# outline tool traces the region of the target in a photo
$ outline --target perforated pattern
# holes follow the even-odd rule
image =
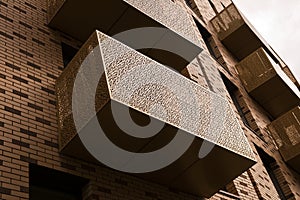
[[[107,82],[110,93],[110,98],[112,99],[181,129],[212,142],[246,157],[254,159],[251,149],[240,127],[228,102],[222,97],[198,85],[172,70],[158,63],[115,40],[99,32],[98,31],[100,45],[103,55],[102,55],[106,73]],[[70,94],[66,91],[64,81],[73,81],[72,79],[66,78],[60,78],[58,82],[58,87],[59,93]],[[71,97],[68,96],[69,101],[64,99],[59,101],[59,108],[64,107],[66,113],[70,112],[70,107],[64,102],[69,102]],[[74,71],[70,65],[65,73],[74,78]],[[80,56],[76,56],[77,61],[72,62],[76,66],[82,61]],[[64,126],[64,120],[65,114],[59,117],[61,125]],[[70,135],[68,135],[63,142],[64,143],[70,140]],[[156,109],[152,109],[154,105],[159,105]],[[82,48],[81,52],[89,52]],[[91,45],[86,44],[84,49]],[[80,55],[85,55],[85,53],[80,53]],[[93,43],[94,39],[89,41]],[[106,91],[107,87],[102,89]]]

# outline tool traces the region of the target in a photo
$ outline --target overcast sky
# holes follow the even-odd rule
[[[232,0],[237,6],[244,14],[259,32],[273,48],[291,69],[300,81],[300,12],[300,0],[289,0],[285,1],[279,0]]]

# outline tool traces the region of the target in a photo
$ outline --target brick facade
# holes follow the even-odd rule
[[[198,197],[177,191],[97,165],[59,154],[55,82],[63,70],[63,63],[61,41],[78,49],[82,44],[65,34],[47,27],[47,0],[0,0],[0,6],[0,199],[16,200],[21,199],[29,199],[30,188],[29,171],[33,165],[41,166],[85,178],[89,182],[82,189],[82,198],[86,200],[109,199],[138,199],[187,200],[200,199]],[[230,53],[217,38],[209,26],[205,25],[215,14],[214,10],[208,0],[194,0],[205,22],[201,22],[211,33],[210,43],[215,50],[219,57],[215,64],[220,72],[240,89],[235,94],[251,127],[245,127],[236,109],[235,112],[245,133],[257,157],[257,164],[230,183],[224,188],[227,192],[222,191],[211,197],[212,200],[237,199],[279,199],[276,189],[264,165],[257,152],[257,147],[261,148],[275,160],[273,164],[274,172],[285,195],[289,200],[300,199],[300,176],[285,164],[275,146],[266,127],[270,122],[264,111],[247,93],[243,87],[234,67],[237,62]],[[196,64],[187,69],[184,74],[205,87],[208,87]],[[218,12],[226,6],[230,4],[229,0],[216,0],[212,2]],[[192,12],[183,0],[175,1],[196,18],[200,20],[199,16]],[[206,46],[195,24],[195,30],[203,46]],[[225,94],[234,109],[234,104],[228,92]],[[285,69],[291,78],[293,77],[289,70]]]

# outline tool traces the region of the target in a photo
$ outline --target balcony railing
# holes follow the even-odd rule
[[[295,108],[294,108],[271,123],[268,127],[271,133],[279,148],[279,150],[282,156],[287,163],[293,168],[300,173],[300,117],[300,108],[299,106]]]
[[[248,93],[268,112],[275,118],[287,112],[298,105],[299,105],[300,101],[300,94],[298,88],[294,84],[287,76],[283,71],[280,66],[274,62],[272,58],[270,58],[264,49],[262,47],[241,61],[236,67],[238,71],[241,80]]]
[[[261,47],[265,47],[269,52],[269,46],[267,43],[237,8],[234,4],[230,4],[230,5],[212,19],[211,23],[213,30],[217,33],[218,37],[222,42],[232,53],[238,60],[242,60],[257,49]]]
[[[63,72],[57,81],[56,88],[57,89],[60,143],[60,149],[62,153],[78,158],[99,163],[89,153],[90,149],[82,139],[86,133],[90,142],[97,141],[88,136],[93,129],[89,129],[90,124],[96,119],[110,141],[119,147],[128,151],[139,153],[163,149],[168,144],[173,144],[175,138],[183,137],[175,148],[174,153],[184,145],[183,141],[191,139],[190,147],[170,165],[156,171],[137,175],[149,180],[190,193],[207,197],[212,195],[255,163],[251,148],[228,102],[222,97],[202,87],[178,73],[158,63],[112,38],[100,32],[95,32],[79,51]],[[129,109],[132,120],[137,124],[144,126],[149,123],[149,116],[157,122],[165,124],[155,136],[143,138],[144,131],[134,128],[130,134],[119,127],[117,118],[121,118],[121,122],[126,120],[121,112],[114,112],[113,106],[124,110]],[[95,66],[100,66],[103,61],[102,75],[94,90],[91,84],[94,76],[101,73],[89,68]],[[200,147],[207,151],[210,145],[215,145],[207,156],[199,157]],[[91,108],[95,110],[94,116],[88,112]],[[169,153],[159,161],[166,159],[173,153]],[[107,154],[111,155],[112,151],[103,151]],[[95,96],[89,94],[88,91],[94,92]],[[106,146],[99,143],[98,147]],[[221,166],[217,171],[216,166]],[[78,115],[82,117],[78,121]],[[77,107],[78,103],[83,105]],[[130,164],[132,158],[128,160]]]
[[[223,40],[231,34],[242,26],[245,22],[237,8],[236,8],[234,4],[231,4],[227,7],[221,12],[211,20],[211,25],[212,23],[215,32],[217,33],[220,40]]]
[[[68,1],[62,0],[48,0],[49,10],[49,26],[59,30],[83,42],[87,40],[92,33],[97,29],[110,36],[114,37],[118,37],[118,40],[135,49],[138,47],[144,48],[137,50],[159,62],[172,67],[180,71],[192,60],[185,60],[175,54],[172,54],[165,51],[157,50],[163,47],[168,46],[179,51],[189,52],[192,59],[201,52],[200,41],[196,34],[192,24],[192,18],[178,5],[171,1],[159,0],[151,1],[129,0],[112,0],[106,1],[92,0],[88,2],[77,0],[72,0]],[[159,31],[140,30],[134,38],[128,36],[124,31],[133,30],[148,27],[164,28]]]

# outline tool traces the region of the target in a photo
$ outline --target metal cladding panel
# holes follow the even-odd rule
[[[300,93],[298,89],[295,84],[291,81],[278,64],[276,64],[273,60],[263,48],[260,48],[254,52],[244,59],[238,64],[236,66],[241,80],[248,93],[268,112],[275,118],[276,118],[287,112],[296,106],[300,104]],[[276,90],[269,89],[271,88],[276,88]]]
[[[234,4],[231,4],[227,7],[221,12],[211,20],[211,23],[215,32],[218,33],[218,36],[220,40],[222,40],[226,38],[227,36],[231,34],[243,25],[245,22],[243,18],[237,9]]]
[[[249,158],[254,159],[252,151],[244,134],[229,104],[225,98],[202,87],[178,73],[158,63],[100,32],[97,32],[98,38],[94,34],[75,57],[57,81],[58,102],[60,121],[59,119],[60,127],[63,128],[65,119],[72,113],[71,101],[72,89],[76,75],[82,61],[91,50],[99,45],[100,47],[105,68],[105,80],[102,76],[100,85],[104,86],[103,93],[98,95],[101,100],[95,102],[105,102],[113,100],[146,114],[185,131],[221,146],[229,150],[237,153]],[[167,111],[166,112],[158,107],[154,108],[156,103]],[[98,110],[104,105],[95,105]]]
[[[177,4],[171,1],[159,0],[151,1],[129,0],[125,0],[123,1],[139,10],[153,19],[154,19],[166,27],[172,30],[193,43],[201,46],[197,37],[195,33],[190,15],[186,12]]]
[[[238,60],[242,60],[249,55],[258,49],[258,48],[263,47],[269,54],[273,59],[279,62],[283,62],[274,51],[272,48],[261,35],[253,26],[249,21],[237,7],[232,3],[210,20],[210,24],[213,30],[217,33],[218,37],[227,48]]]
[[[285,161],[289,163],[291,161],[296,159],[300,160],[300,122],[299,124],[300,116],[300,108],[298,105],[297,107],[291,110],[280,117],[271,123],[268,127],[271,133],[279,148],[279,150],[283,157]],[[299,165],[291,165],[298,171],[300,171]]]
[[[244,59],[236,66],[239,73],[239,75],[243,84],[248,92],[250,92],[257,88],[272,78],[277,75],[275,70],[272,64],[265,51],[261,48],[256,51]]]
[[[230,105],[224,97],[201,86],[186,78],[179,73],[149,58],[118,41],[102,33],[97,30],[83,46],[58,79],[56,85],[57,92],[60,139],[60,148],[62,153],[85,160],[104,164],[116,170],[132,173],[145,179],[179,189],[186,192],[207,197],[212,195],[255,163],[255,157]],[[222,165],[223,176],[214,177],[213,165]],[[139,163],[140,154],[154,155]],[[163,166],[151,170],[147,169],[154,164]],[[112,148],[105,149],[109,142]],[[132,172],[138,166],[143,168]],[[127,154],[130,154],[129,159],[125,158]],[[94,149],[100,150],[95,154]],[[168,162],[171,157],[172,162],[161,164]],[[134,121],[128,121],[128,117]],[[236,165],[232,166],[233,161]],[[106,161],[111,159],[115,161]],[[124,151],[128,152],[123,155]]]

